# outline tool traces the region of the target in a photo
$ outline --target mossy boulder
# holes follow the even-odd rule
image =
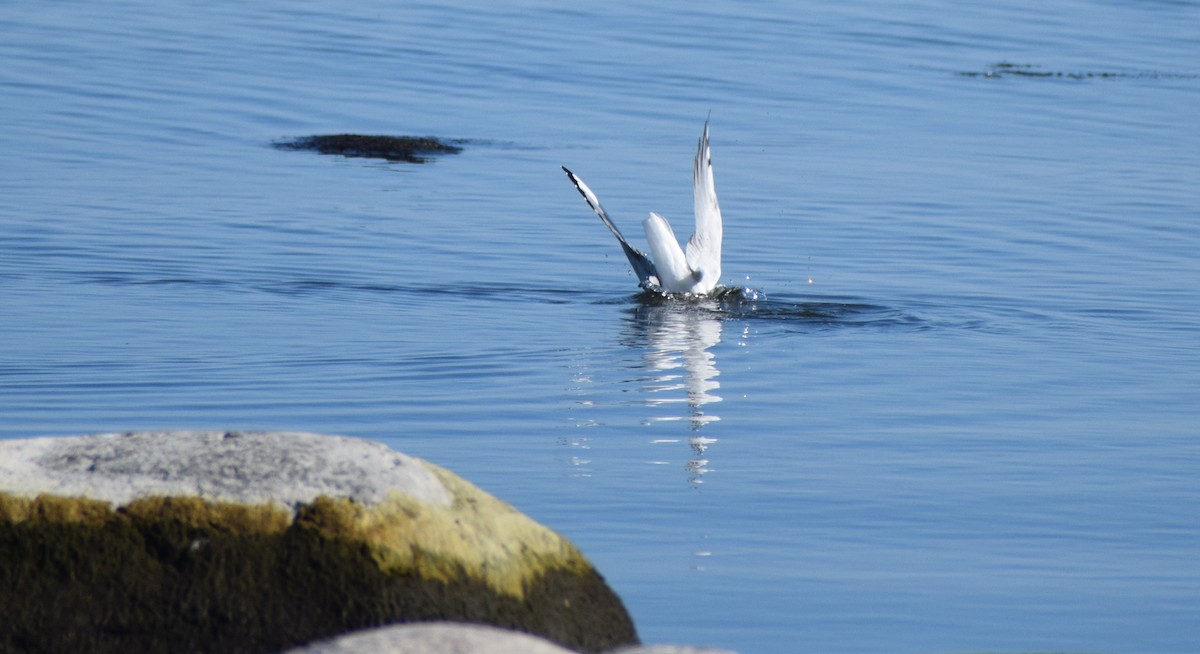
[[[623,604],[578,549],[556,533],[448,471],[371,441],[301,433],[165,432],[0,441],[0,617],[0,652],[274,652],[358,629],[399,622],[454,621],[486,624],[535,634],[572,649],[597,652],[638,641]]]

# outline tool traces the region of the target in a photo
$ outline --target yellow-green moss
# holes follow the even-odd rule
[[[16,522],[29,521],[44,523],[75,523],[91,525],[101,524],[110,518],[112,512],[110,503],[82,498],[67,498],[45,495],[32,499],[10,496],[0,492],[0,519]]]
[[[150,497],[135,500],[120,510],[133,519],[148,521],[176,521],[182,526],[190,529],[213,530],[238,534],[260,534],[271,535],[283,532],[291,521],[289,513],[280,507],[266,504],[252,505],[206,501],[196,497]]]
[[[591,565],[577,549],[565,539],[508,505],[459,477],[439,467],[426,463],[452,495],[452,505],[445,508],[417,502],[405,495],[394,494],[378,505],[359,509],[353,520],[353,536],[371,544],[381,568],[387,571],[401,571],[416,567],[424,577],[448,581],[460,574],[466,574],[487,584],[495,591],[523,600],[526,584],[552,570],[579,573],[591,569]]]

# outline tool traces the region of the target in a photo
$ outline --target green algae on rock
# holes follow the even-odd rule
[[[276,148],[292,150],[309,150],[324,154],[340,155],[350,157],[376,158],[394,162],[425,163],[433,156],[447,154],[456,154],[462,151],[461,140],[446,141],[431,137],[391,136],[378,135],[337,134],[333,135],[318,135],[282,140],[274,143]]]
[[[580,552],[564,538],[448,471],[365,440],[297,433],[166,432],[0,441],[0,616],[0,651],[272,652],[355,630],[389,623],[446,620],[488,624],[531,633],[581,651],[599,651],[638,641],[622,603]]]

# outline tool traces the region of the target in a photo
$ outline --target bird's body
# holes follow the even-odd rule
[[[693,173],[693,189],[696,227],[684,251],[666,219],[652,211],[643,224],[650,251],[649,256],[629,245],[586,184],[563,166],[564,171],[580,193],[618,240],[644,288],[678,294],[709,294],[719,288],[723,229],[722,218],[715,190],[707,121],[698,144]]]

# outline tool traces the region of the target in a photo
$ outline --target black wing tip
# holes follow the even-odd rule
[[[584,198],[591,207],[592,203],[581,186],[581,183],[578,177],[572,172],[564,166],[560,166],[567,176],[569,180],[577,190]],[[597,209],[593,205],[592,209]]]
[[[559,166],[564,172],[575,187],[582,193],[584,193],[580,187],[580,182],[577,176],[571,171],[564,166]]]

